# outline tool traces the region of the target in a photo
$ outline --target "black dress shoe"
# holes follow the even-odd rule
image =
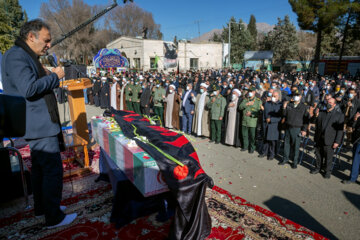
[[[297,168],[297,164],[292,164],[292,167],[291,165],[292,169],[296,169]]]
[[[211,140],[210,139],[209,143],[213,143],[215,141]]]
[[[314,169],[310,171],[310,174],[317,174],[321,171],[318,169]]]
[[[246,149],[242,148],[241,150],[242,152],[246,151]]]
[[[344,184],[348,184],[355,183],[355,181],[346,180],[342,180],[343,185]]]
[[[248,150],[250,151],[247,153],[252,154],[254,153],[254,150]]]
[[[324,176],[325,179],[330,179],[331,175],[331,174],[326,173]]]
[[[259,158],[264,158],[266,156],[263,154],[258,155]]]
[[[274,159],[274,157],[268,157],[268,158],[266,159],[270,161]]]
[[[286,161],[282,161],[277,164],[279,165],[285,165],[287,162],[288,161],[284,162]]]
[[[219,142],[215,142],[215,144],[219,144]]]

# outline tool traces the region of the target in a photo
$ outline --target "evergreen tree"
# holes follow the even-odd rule
[[[257,36],[258,32],[257,34],[256,20],[254,15],[251,15],[250,18],[249,23],[247,27],[247,29],[251,35],[253,39],[253,42],[251,46],[254,51],[257,45]]]
[[[293,11],[297,14],[298,18],[298,23],[302,30],[311,30],[317,33],[317,40],[315,54],[314,58],[316,71],[318,63],[320,57],[321,49],[321,45],[322,39],[324,34],[331,31],[332,28],[338,24],[339,17],[346,12],[347,8],[344,0],[289,0]]]
[[[265,37],[265,43],[264,45],[266,49],[271,49],[274,53],[274,60],[279,62],[283,65],[285,64],[285,60],[289,60],[297,58],[298,48],[298,41],[296,29],[294,25],[290,21],[289,16],[286,15],[283,20],[278,17],[278,22],[275,26],[273,30]]]
[[[18,0],[0,0],[0,49],[3,53],[9,49],[13,45],[14,41],[19,34],[20,29],[23,24],[27,21],[27,17],[26,12],[22,10],[21,6],[19,4]]]

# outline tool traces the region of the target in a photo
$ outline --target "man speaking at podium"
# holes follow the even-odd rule
[[[31,176],[33,191],[35,215],[40,216],[45,215],[46,225],[50,228],[62,226],[70,223],[77,217],[76,213],[67,215],[62,212],[66,208],[60,205],[63,183],[62,181],[63,175],[62,163],[60,153],[60,147],[63,142],[59,115],[55,96],[53,90],[59,86],[59,79],[64,78],[64,72],[61,67],[56,67],[51,72],[44,68],[40,62],[39,57],[46,54],[51,45],[51,38],[50,29],[48,25],[39,19],[35,19],[24,24],[20,31],[20,37],[15,41],[15,45],[4,54],[1,64],[1,69],[4,92],[4,94],[21,96],[26,99],[26,131],[24,137],[29,144],[31,151],[32,166],[31,171]]]

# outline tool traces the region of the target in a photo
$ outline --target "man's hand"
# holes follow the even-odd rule
[[[270,123],[271,119],[269,118],[267,118],[266,121],[268,123]]]
[[[236,105],[232,102],[227,106],[230,107],[234,107]]]
[[[246,116],[251,116],[251,112],[249,111],[247,111],[246,114]]]
[[[352,107],[352,102],[350,100],[347,105],[349,106],[347,107]]]
[[[57,74],[58,78],[61,79],[65,76],[65,74],[62,68],[63,67],[58,66],[58,67],[52,69],[52,72],[56,74]]]
[[[319,115],[319,113],[320,109],[318,107],[315,111],[315,116],[318,117]]]
[[[216,100],[216,98],[214,96],[211,101],[213,104]]]
[[[354,118],[354,119],[356,122],[359,117],[360,115],[360,112],[357,112]]]
[[[194,113],[194,111],[191,111],[191,115],[195,114]]]
[[[261,104],[260,108],[263,112],[264,110],[264,106],[262,105]]]
[[[285,101],[283,105],[284,110],[287,106],[288,102],[289,101]]]
[[[333,145],[333,149],[335,149],[340,145],[338,143],[334,143]]]
[[[194,97],[195,96],[194,93],[191,93],[191,97]]]
[[[301,135],[304,137],[306,135],[306,131],[301,131]]]
[[[222,120],[223,118],[224,117],[219,117],[219,120]]]

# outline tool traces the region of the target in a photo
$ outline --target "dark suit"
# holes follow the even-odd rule
[[[305,90],[304,88],[303,98],[302,96],[301,102],[302,102],[306,105],[310,106],[314,106],[315,100],[315,96],[312,90],[308,89],[305,95]]]
[[[191,96],[192,92],[196,97],[196,92],[192,90],[191,89],[189,93],[185,92],[182,96],[182,104],[181,104],[183,116],[182,117],[182,130],[186,133],[191,134],[192,123],[193,115],[191,112],[194,112],[195,106],[195,104]]]
[[[31,175],[33,190],[35,213],[37,215],[45,214],[46,225],[55,225],[59,223],[64,219],[65,215],[60,209],[60,205],[62,190],[62,182],[63,172],[58,139],[57,135],[60,131],[60,125],[52,121],[43,95],[59,86],[59,79],[55,73],[39,78],[39,72],[35,62],[28,53],[18,46],[15,46],[6,52],[2,60],[1,67],[3,85],[5,94],[20,96],[24,97],[26,101],[26,132],[24,138],[28,141],[31,151],[32,164]]]
[[[322,163],[323,159],[325,159],[325,168],[326,174],[330,174],[333,156],[334,151],[333,146],[334,143],[341,144],[343,137],[344,115],[340,112],[333,109],[331,112],[323,111],[320,112],[318,117],[316,120],[316,127],[314,139],[316,146],[315,152],[316,158],[316,164],[315,168],[320,170]]]
[[[150,116],[150,106],[151,88],[149,87],[145,88],[143,88],[142,91],[141,95],[140,100],[141,113],[144,115]]]

